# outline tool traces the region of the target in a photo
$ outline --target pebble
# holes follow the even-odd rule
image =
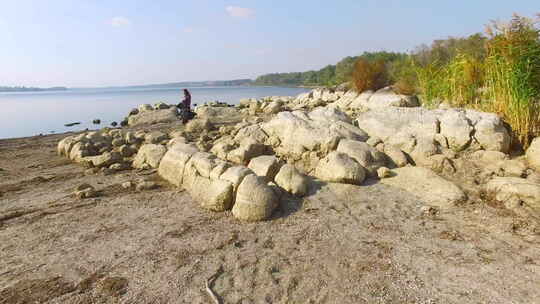
[[[391,176],[392,173],[391,170],[385,167],[381,167],[377,170],[377,174],[380,179],[383,179]]]
[[[85,176],[86,175],[93,175],[99,172],[99,169],[97,168],[91,168],[84,171]]]
[[[147,181],[143,182],[142,182],[138,184],[137,183],[136,190],[138,191],[151,190],[156,188],[159,186],[154,182]]]
[[[97,193],[94,187],[90,185],[85,183],[80,185],[75,188],[75,193],[74,191],[75,196],[79,199],[82,199],[89,198],[97,196]]]

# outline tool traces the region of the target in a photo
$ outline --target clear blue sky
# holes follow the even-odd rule
[[[246,1],[192,0],[4,0],[0,5],[0,85],[51,86],[60,85],[81,87],[156,83],[180,81],[252,78],[264,73],[298,71],[317,69],[336,62],[343,57],[374,50],[407,51],[422,43],[430,43],[433,39],[471,34],[483,30],[485,24],[494,19],[509,19],[513,11],[529,17],[540,11],[540,0],[385,0],[287,0]]]

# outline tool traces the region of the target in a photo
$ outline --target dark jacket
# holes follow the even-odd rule
[[[191,94],[188,92],[186,92],[185,95],[184,100],[183,98],[182,104],[185,109],[190,109],[191,103]]]

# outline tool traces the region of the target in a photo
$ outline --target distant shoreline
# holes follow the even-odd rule
[[[32,92],[53,91],[64,91],[69,89],[66,87],[54,87],[48,88],[28,87],[0,87],[0,92]]]

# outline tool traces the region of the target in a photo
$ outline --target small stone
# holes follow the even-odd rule
[[[131,181],[126,181],[128,182],[125,182],[121,184],[122,188],[127,189],[128,189],[132,188],[133,184]]]
[[[84,174],[88,176],[90,175],[94,175],[98,173],[99,171],[99,169],[94,167],[95,168],[90,168],[84,171]]]
[[[134,147],[130,145],[124,145],[119,148],[119,153],[124,157],[130,157],[136,154],[137,153],[137,149]]]
[[[119,147],[125,144],[125,140],[122,138],[117,138],[113,140],[112,141],[112,145],[116,147]]]
[[[92,187],[91,185],[87,183],[84,183],[80,185],[75,188],[75,191],[81,191],[86,189],[91,188],[93,189],[93,185]]]
[[[91,198],[97,196],[97,195],[96,191],[92,188],[88,188],[80,191],[76,191],[75,194],[75,196],[79,199]]]
[[[432,206],[422,206],[420,209],[421,213],[425,215],[433,215],[437,214],[438,211],[437,208],[436,208]]]
[[[377,146],[378,144],[382,143],[382,141],[379,137],[373,136],[371,137],[365,142],[369,145],[373,147]]]
[[[137,183],[136,190],[138,191],[140,191],[149,190],[155,189],[159,186],[154,182],[149,181],[145,181],[138,184]]]
[[[125,163],[115,163],[110,166],[109,169],[116,171],[120,171],[129,169],[129,166]]]
[[[101,171],[104,175],[111,175],[115,173],[117,171],[113,169],[112,169],[105,167],[107,168],[102,168]]]
[[[386,167],[381,167],[377,170],[377,174],[380,179],[383,179],[391,176],[391,170]]]
[[[89,198],[97,196],[97,192],[95,191],[94,187],[90,185],[85,183],[80,185],[75,188],[75,193],[74,191],[75,196],[79,199],[82,199]]]

